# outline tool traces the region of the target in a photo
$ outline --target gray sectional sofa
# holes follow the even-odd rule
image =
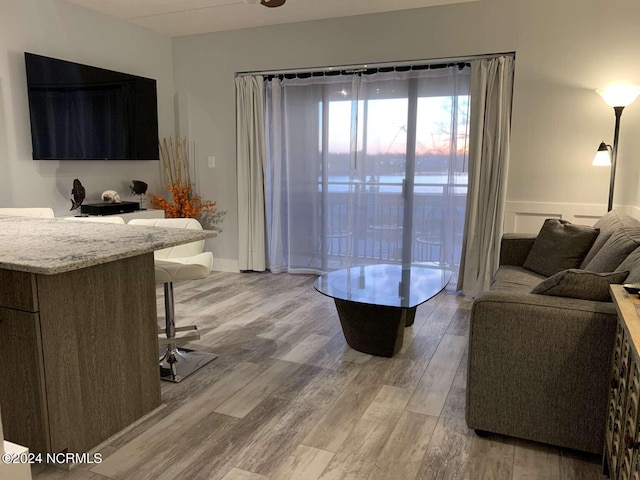
[[[538,236],[509,234],[503,237],[500,261],[491,289],[473,301],[470,326],[466,418],[468,426],[479,432],[492,432],[599,454],[603,448],[610,365],[616,322],[615,307],[608,298],[608,283],[640,283],[640,221],[613,211],[602,217],[588,235],[589,227],[579,227],[556,221],[552,226],[561,237],[548,236],[541,240],[548,222]],[[563,241],[562,234],[571,229],[580,230],[579,240]],[[581,252],[571,252],[571,247]]]

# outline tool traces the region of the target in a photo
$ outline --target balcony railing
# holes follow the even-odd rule
[[[326,181],[319,184],[318,192],[323,198],[318,203],[318,215],[323,219],[322,228],[319,234],[319,251],[323,259],[323,269],[341,268],[349,260],[349,264],[363,264],[387,262],[401,262],[403,257],[403,230],[405,207],[401,184],[397,182],[371,182]],[[460,262],[466,198],[466,185],[460,183],[453,185],[438,183],[416,182],[414,188],[413,228],[410,247],[412,261],[446,263],[457,269]]]

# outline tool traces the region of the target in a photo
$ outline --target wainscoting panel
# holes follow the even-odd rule
[[[539,231],[545,220],[549,218],[562,219],[562,215],[557,213],[552,213],[516,212],[514,216],[513,231],[520,233],[534,233]]]
[[[507,201],[505,205],[504,233],[538,233],[546,218],[554,218],[566,220],[572,223],[587,225],[593,225],[606,211],[606,205],[548,203],[540,202],[511,202]],[[636,207],[615,205],[615,210],[619,212],[640,219],[640,209]]]

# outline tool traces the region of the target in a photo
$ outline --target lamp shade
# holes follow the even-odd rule
[[[592,166],[611,166],[611,158],[610,153],[609,146],[602,141],[595,156],[592,163]]]
[[[596,90],[596,91],[604,100],[607,104],[613,107],[625,107],[633,103],[640,94],[640,86],[634,85],[617,85],[603,88]]]

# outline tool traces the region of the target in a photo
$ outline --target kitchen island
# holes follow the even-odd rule
[[[29,448],[33,453],[85,453],[160,405],[155,278],[153,251],[214,236],[214,232],[138,226],[75,222],[52,219],[0,216],[0,345],[3,355],[0,377],[0,402],[6,439]]]

